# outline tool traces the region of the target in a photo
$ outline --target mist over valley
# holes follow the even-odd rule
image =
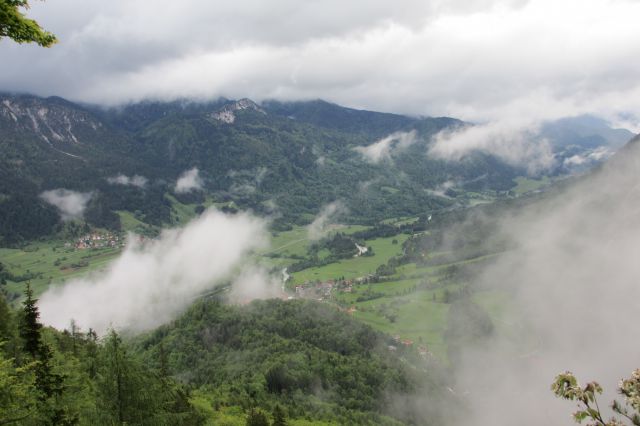
[[[553,3],[549,0],[468,2],[410,1],[398,8],[379,2],[305,4],[278,0],[268,6],[251,0],[216,6],[190,0],[183,4],[91,1],[79,8],[69,2],[0,2],[0,200],[0,425],[428,425],[449,426],[566,425],[615,426],[640,424],[640,265],[636,259],[640,242],[640,136],[637,67],[639,6],[630,0]]]

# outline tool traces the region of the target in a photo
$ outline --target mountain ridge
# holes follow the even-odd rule
[[[44,190],[62,188],[93,193],[87,212],[92,225],[118,228],[119,222],[116,211],[136,212],[143,221],[159,225],[172,223],[171,202],[165,197],[173,192],[173,182],[186,170],[197,168],[203,183],[202,192],[191,193],[190,202],[201,203],[206,195],[219,203],[233,202],[240,208],[271,216],[276,205],[280,223],[306,223],[326,204],[340,199],[345,201],[354,220],[373,222],[389,217],[409,216],[449,207],[462,201],[455,195],[469,191],[507,191],[515,185],[513,179],[527,172],[481,152],[471,153],[458,162],[448,162],[427,155],[431,137],[443,130],[453,130],[467,124],[450,117],[415,117],[346,108],[325,101],[293,102],[265,101],[258,105],[249,99],[231,100],[224,98],[203,102],[184,99],[170,102],[147,101],[111,108],[77,104],[58,97],[43,98],[31,95],[14,95],[2,93],[0,97],[0,146],[5,154],[0,160],[0,204],[1,244],[13,244],[54,231],[56,210],[37,196]],[[363,153],[364,149],[397,132],[415,133],[415,141],[406,145],[391,144],[381,161],[368,159]],[[150,183],[143,188],[115,185],[113,177],[121,175],[144,177]],[[440,188],[452,185],[460,189],[446,195]]]

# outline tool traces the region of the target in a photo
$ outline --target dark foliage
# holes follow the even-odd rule
[[[263,111],[257,106],[236,111],[234,123],[219,122],[211,115],[222,107],[229,108],[234,102],[223,100],[208,103],[180,102],[164,103],[143,102],[117,110],[88,109],[57,98],[44,99],[30,96],[0,95],[7,103],[0,106],[0,212],[0,244],[14,245],[52,232],[58,220],[57,211],[38,197],[42,190],[61,188],[94,193],[86,212],[86,219],[91,225],[117,230],[120,224],[116,211],[127,210],[143,221],[155,225],[172,223],[171,204],[167,198],[178,176],[187,169],[198,166],[205,185],[204,190],[174,195],[180,203],[203,205],[206,195],[220,202],[234,201],[234,207],[268,214],[267,201],[275,204],[282,215],[274,225],[280,230],[292,223],[303,224],[326,203],[342,198],[347,205],[354,221],[373,223],[387,217],[409,216],[449,207],[453,202],[449,199],[432,195],[425,191],[451,179],[467,182],[468,189],[504,190],[513,186],[512,178],[520,172],[490,157],[474,154],[457,163],[436,160],[426,155],[431,136],[439,131],[462,125],[459,121],[446,118],[416,118],[348,109],[319,101],[293,104],[266,103]],[[416,130],[419,142],[393,156],[393,161],[374,164],[366,162],[353,148],[365,145],[398,130]],[[144,188],[109,183],[106,179],[120,174],[145,176],[149,181]],[[36,111],[47,111],[41,117]]]
[[[235,405],[249,409],[255,406],[270,411],[277,403],[287,407],[291,416],[318,418],[353,424],[379,423],[387,414],[404,421],[416,415],[415,411],[399,412],[394,410],[392,395],[414,398],[422,392],[431,392],[434,399],[443,397],[442,369],[435,364],[415,369],[387,349],[387,337],[356,321],[332,307],[314,302],[274,300],[254,303],[241,308],[225,306],[213,301],[199,302],[173,324],[161,328],[139,341],[136,346],[150,364],[157,363],[160,345],[167,351],[171,372],[194,385],[216,389],[221,404]],[[438,424],[436,415],[432,418],[417,423]],[[414,354],[408,353],[404,355],[421,363]]]

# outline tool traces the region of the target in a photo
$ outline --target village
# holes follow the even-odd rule
[[[331,300],[332,298],[332,292],[351,293],[354,285],[366,283],[369,277],[361,277],[354,279],[343,279],[322,281],[310,282],[308,281],[300,285],[295,285],[295,293],[296,297],[300,298],[315,299],[320,301]]]
[[[341,279],[321,281],[319,280],[312,282],[308,281],[302,284],[295,286],[295,298],[313,299],[326,302],[335,300],[335,293],[352,293],[355,286],[369,283],[376,278],[373,274],[368,276],[360,277],[353,279]],[[388,350],[393,352],[397,351],[399,347],[411,348],[416,347],[419,355],[425,358],[433,356],[426,346],[422,344],[414,346],[414,341],[406,338],[401,338],[398,334],[393,337],[393,342],[388,345]],[[356,307],[352,305],[347,308],[339,308],[352,316],[356,311]]]
[[[124,247],[124,240],[120,238],[117,234],[110,232],[91,232],[93,233],[86,234],[78,238],[74,241],[65,243],[65,248],[73,248],[77,250],[81,250],[103,248],[109,248]]]

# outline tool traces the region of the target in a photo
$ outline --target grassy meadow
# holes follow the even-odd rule
[[[15,276],[24,278],[28,277],[35,294],[40,294],[50,285],[64,282],[81,276],[90,272],[97,271],[105,267],[121,253],[120,247],[110,248],[95,248],[80,250],[70,247],[65,247],[65,240],[52,240],[42,242],[37,242],[20,249],[0,248],[0,260],[8,271]],[[18,282],[8,281],[7,288],[10,298],[14,299],[22,296],[27,279]]]
[[[423,346],[440,359],[446,360],[446,344],[442,335],[446,329],[449,306],[445,293],[457,291],[461,285],[446,274],[450,265],[471,263],[483,259],[478,258],[433,266],[418,266],[412,263],[398,266],[393,274],[381,282],[366,284],[353,284],[351,293],[334,290],[328,302],[350,310],[353,317],[379,330],[402,339],[409,339],[417,346]],[[12,275],[29,279],[36,294],[40,294],[50,285],[64,282],[104,268],[120,254],[121,247],[76,250],[69,239],[36,242],[20,249],[0,248],[0,260]],[[403,244],[410,236],[405,233],[390,237],[367,240],[363,243],[373,250],[373,255],[342,259],[333,263],[293,272],[287,286],[291,289],[297,285],[341,278],[351,280],[375,274],[377,268],[403,253]],[[305,226],[295,226],[289,231],[272,233],[270,247],[256,254],[254,259],[269,269],[282,269],[306,257],[313,242]],[[497,328],[509,332],[511,326],[500,321],[508,304],[507,295],[479,290],[473,297],[475,302],[484,308],[494,320]],[[157,229],[144,223],[128,212],[119,212],[123,230],[144,234],[157,233]],[[195,217],[195,205],[184,205],[172,199],[174,223],[180,227]],[[8,281],[7,292],[14,303],[21,298],[26,280],[18,282]],[[327,236],[337,232],[348,234],[368,229],[361,225],[333,225],[327,232]],[[416,218],[402,217],[385,220],[386,224],[412,223]],[[431,257],[452,254],[432,252]],[[321,258],[328,255],[322,250],[317,254]]]

